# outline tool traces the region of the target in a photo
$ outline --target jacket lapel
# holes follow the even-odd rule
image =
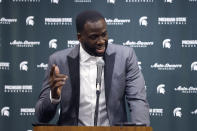
[[[79,45],[77,45],[71,52],[67,57],[68,61],[68,65],[69,69],[70,78],[72,90],[72,107],[70,108],[74,108],[74,109],[76,112],[76,121],[74,122],[78,123],[78,119],[79,107],[80,85],[79,66]]]
[[[109,50],[107,50],[104,57],[105,62],[104,71],[104,77],[105,87],[105,91],[106,105],[108,102],[108,98],[110,94],[111,84],[112,80],[112,76],[114,67],[115,59],[115,53],[109,53]]]

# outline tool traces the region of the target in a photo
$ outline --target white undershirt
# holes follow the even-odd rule
[[[100,59],[104,59],[101,57],[97,57],[89,55],[82,47],[80,44],[80,96],[79,115],[79,125],[92,126],[94,126],[94,117],[96,101],[96,85],[97,69],[96,62]],[[99,102],[99,108],[98,121],[97,125],[100,126],[109,126],[109,121],[107,116],[106,105],[105,97],[104,82],[104,70],[102,71],[101,86],[101,92]]]

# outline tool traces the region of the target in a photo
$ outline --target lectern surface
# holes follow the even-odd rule
[[[35,126],[34,129],[34,131],[152,131],[152,127],[138,126],[130,126],[132,127],[126,126],[123,127],[119,126],[103,127],[98,127],[82,126]]]

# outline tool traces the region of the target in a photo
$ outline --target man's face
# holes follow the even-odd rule
[[[91,55],[96,56],[103,56],[107,47],[108,41],[108,37],[107,33],[106,24],[105,20],[101,19],[95,22],[87,21],[84,26],[84,30],[80,33],[78,33],[78,40],[81,42],[83,49]]]

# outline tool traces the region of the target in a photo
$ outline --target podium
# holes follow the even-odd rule
[[[97,126],[99,127],[83,126],[34,126],[33,131],[152,131],[152,127],[138,126],[115,126],[105,127],[101,127]]]

